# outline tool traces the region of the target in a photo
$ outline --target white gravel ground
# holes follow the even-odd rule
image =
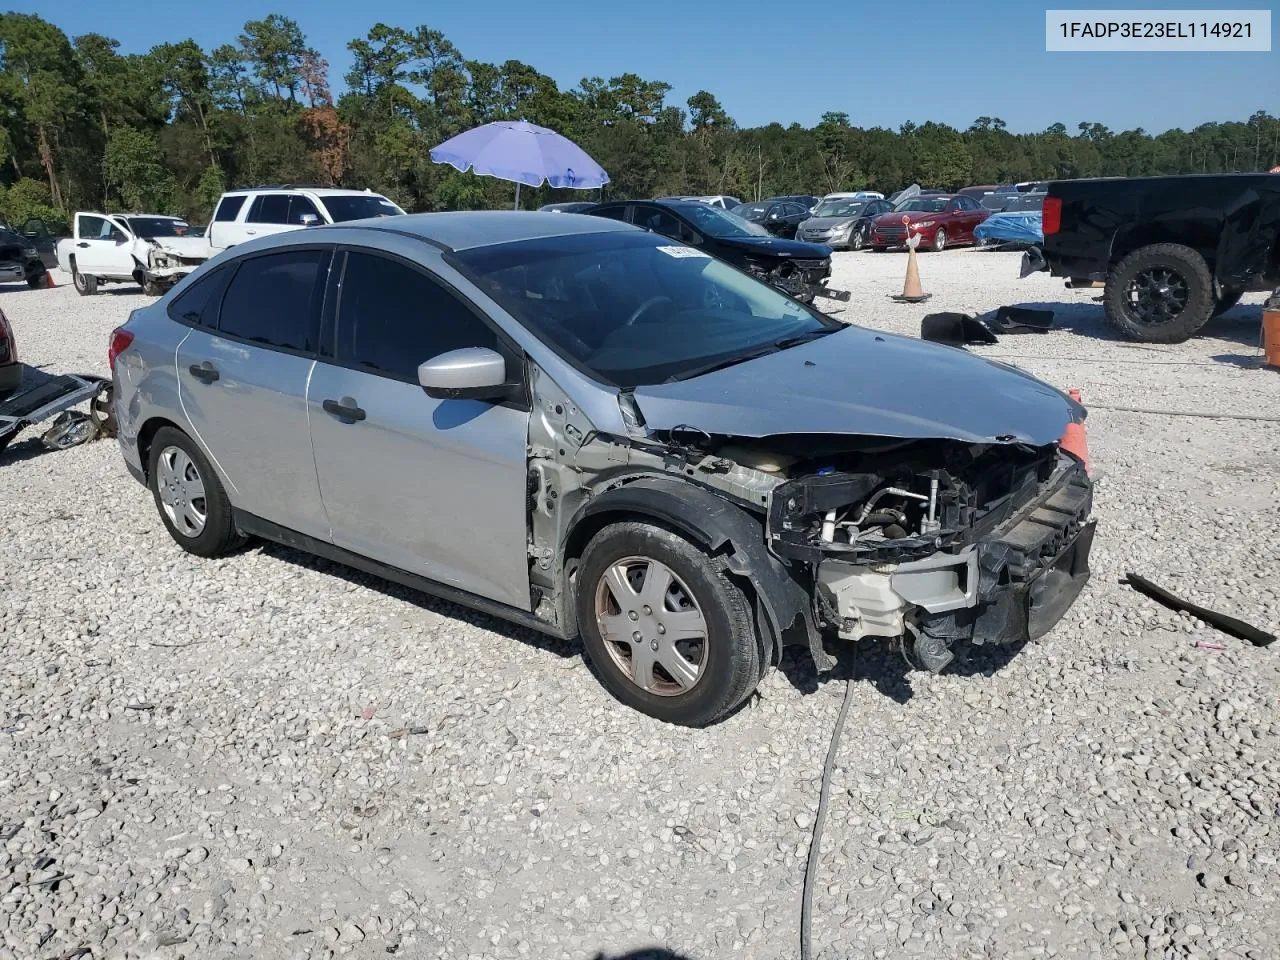
[[[46,453],[31,433],[0,456],[0,958],[493,957],[586,958],[659,945],[688,958],[797,956],[800,884],[823,756],[844,684],[816,678],[801,656],[771,675],[750,707],[708,731],[664,727],[613,702],[583,666],[579,650],[272,545],[216,562],[184,555],[164,532],[147,492],[128,477],[113,441]],[[835,781],[815,904],[815,937],[824,957],[1277,957],[1280,940],[1280,721],[1277,649],[1256,649],[1154,605],[1117,582],[1127,569],[1274,631],[1280,628],[1280,432],[1275,423],[1094,412],[1089,437],[1100,480],[1093,583],[1055,631],[1015,655],[970,654],[943,676],[907,672],[896,652],[874,646],[849,664],[858,687]],[[836,283],[855,292],[844,317],[910,334],[928,310],[991,310],[1004,303],[1053,303],[1060,328],[1047,335],[1010,336],[982,353],[1014,362],[1099,404],[1280,417],[1280,374],[1256,367],[1260,296],[1252,296],[1187,345],[1155,348],[1113,340],[1090,296],[1042,275],[1018,281],[1017,255],[959,250],[920,257],[927,305],[898,306],[903,254],[838,254]],[[146,299],[133,287],[82,300],[63,278],[55,291],[0,291],[24,360],[54,370],[106,371],[107,333]]]

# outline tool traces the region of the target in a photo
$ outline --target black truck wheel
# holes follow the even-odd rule
[[[1210,319],[1215,305],[1209,268],[1202,256],[1193,249],[1179,244],[1161,243],[1140,248],[1128,254],[1112,269],[1106,282],[1104,309],[1109,322],[1130,339],[1145,342],[1172,344],[1184,342],[1192,336]]]

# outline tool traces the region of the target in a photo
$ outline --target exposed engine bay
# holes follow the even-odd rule
[[[821,634],[852,642],[869,637],[908,637],[922,666],[936,672],[947,665],[955,642],[1011,644],[1040,636],[1057,622],[1087,582],[1093,487],[1081,463],[1054,444],[1034,446],[1019,443],[800,434],[754,438],[715,436],[688,425],[651,433],[632,397],[620,399],[629,436],[604,436],[573,422],[575,410],[550,390],[536,402],[530,449],[531,580],[543,603],[538,615],[555,617],[556,571],[573,518],[629,488],[663,476],[706,488],[734,503],[759,526],[754,536],[767,548],[767,564],[803,594],[810,649],[820,669],[832,665],[821,645]],[[773,628],[780,637],[788,628],[787,616],[779,614]],[[764,566],[757,560],[747,575],[756,578]]]
[[[825,284],[831,273],[830,259],[767,258],[747,256],[744,267],[751,275],[804,302],[810,302],[816,296],[843,301],[849,301],[850,292],[829,289]]]

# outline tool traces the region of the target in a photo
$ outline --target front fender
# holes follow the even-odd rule
[[[569,537],[578,525],[589,518],[609,513],[648,517],[669,526],[711,554],[723,555],[730,573],[748,583],[755,596],[757,619],[765,640],[773,646],[771,662],[776,662],[784,644],[807,644],[819,670],[828,670],[835,664],[823,649],[812,613],[811,592],[766,547],[763,524],[725,497],[693,483],[662,476],[641,476],[614,487],[585,502],[569,525]]]

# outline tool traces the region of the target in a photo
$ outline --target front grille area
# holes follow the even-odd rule
[[[884,239],[904,239],[906,235],[906,228],[903,226],[879,226],[874,229],[877,236]]]

